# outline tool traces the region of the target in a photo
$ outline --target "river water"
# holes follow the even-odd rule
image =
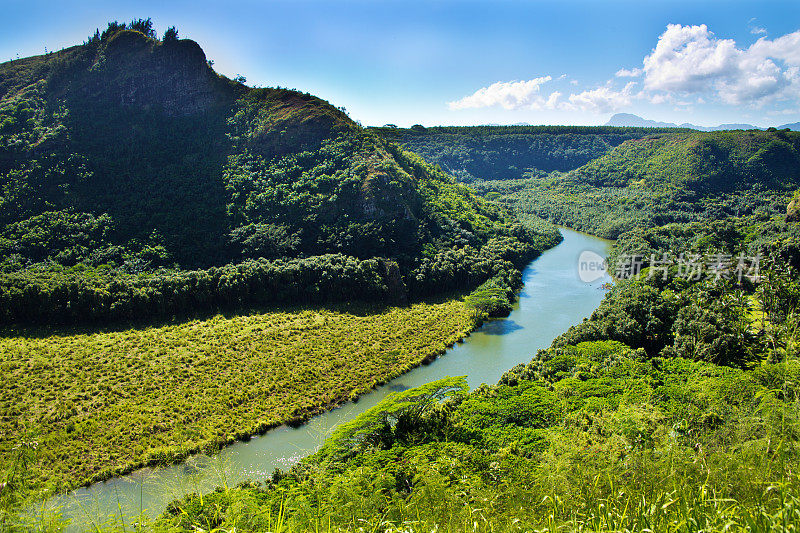
[[[604,295],[603,284],[611,280],[606,275],[589,283],[580,280],[577,261],[582,252],[591,251],[603,257],[607,255],[609,242],[567,229],[561,229],[564,240],[528,265],[523,274],[524,287],[509,317],[489,321],[443,355],[427,365],[419,367],[350,403],[312,418],[307,424],[297,428],[282,426],[257,437],[228,446],[212,457],[201,456],[173,466],[157,469],[145,468],[123,477],[117,478],[53,498],[43,504],[46,509],[59,508],[63,516],[71,521],[70,530],[85,530],[106,522],[119,522],[121,516],[127,527],[141,514],[152,518],[161,513],[169,502],[189,492],[207,492],[218,486],[232,486],[246,479],[261,480],[271,474],[275,468],[287,469],[303,457],[314,452],[337,425],[352,419],[393,392],[415,387],[444,377],[465,375],[470,386],[474,388],[482,383],[495,384],[506,370],[521,362],[528,362],[537,350],[549,346],[554,338],[590,314],[598,306]]]

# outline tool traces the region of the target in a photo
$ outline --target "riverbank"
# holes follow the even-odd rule
[[[48,505],[61,508],[67,516],[107,516],[118,513],[119,501],[126,517],[146,512],[151,517],[161,512],[168,502],[188,492],[205,492],[222,485],[232,485],[248,479],[265,479],[276,468],[286,469],[302,457],[316,450],[335,427],[373,406],[391,392],[414,387],[451,375],[466,375],[470,386],[476,387],[483,383],[495,384],[506,370],[521,362],[527,362],[537,349],[547,347],[554,337],[593,312],[606,292],[600,288],[602,280],[589,284],[581,282],[577,273],[577,260],[582,251],[591,250],[602,255],[606,252],[608,243],[564,228],[565,241],[536,258],[523,272],[524,286],[509,318],[489,321],[472,333],[464,343],[458,343],[443,356],[398,377],[359,398],[357,403],[350,403],[312,418],[307,425],[297,428],[282,426],[252,439],[236,443],[223,449],[212,458],[195,458],[190,463],[154,470],[148,469],[92,486],[52,500]]]

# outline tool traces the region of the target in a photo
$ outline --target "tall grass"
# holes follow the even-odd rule
[[[197,451],[210,451],[235,440],[286,422],[302,422],[321,409],[349,400],[445,351],[446,347],[467,334],[473,323],[461,300],[423,303],[404,308],[343,307],[280,311],[227,318],[222,316],[159,327],[90,333],[6,332],[0,339],[0,403],[4,411],[0,423],[0,473],[11,475],[15,449],[27,434],[39,444],[35,458],[27,467],[30,487],[60,490],[122,474],[144,464],[167,464]]]

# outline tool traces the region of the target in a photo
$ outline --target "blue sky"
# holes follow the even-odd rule
[[[0,25],[0,61],[32,55],[78,43],[109,21],[151,16],[159,32],[174,24],[182,36],[199,41],[218,71],[230,76],[243,74],[251,85],[292,87],[308,91],[348,109],[351,116],[366,125],[526,123],[539,124],[602,124],[615,112],[631,112],[653,119],[709,125],[742,121],[764,126],[800,121],[800,3],[796,1],[588,1],[564,0],[552,2],[470,1],[271,1],[223,2],[111,1],[55,2],[4,0]]]

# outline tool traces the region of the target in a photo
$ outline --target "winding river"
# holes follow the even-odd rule
[[[169,502],[188,492],[207,492],[218,486],[232,486],[245,479],[261,480],[277,468],[286,469],[303,457],[314,452],[337,425],[352,419],[394,391],[404,390],[447,376],[466,375],[471,387],[496,383],[506,370],[521,362],[528,362],[537,350],[549,346],[554,338],[593,312],[604,295],[603,284],[611,280],[606,276],[586,284],[578,277],[578,258],[583,251],[591,251],[605,257],[610,243],[597,238],[562,228],[563,242],[543,254],[527,266],[523,273],[524,287],[518,302],[508,318],[489,321],[432,363],[419,367],[363,396],[358,400],[312,418],[309,423],[297,428],[282,426],[257,437],[230,445],[212,457],[201,456],[173,466],[157,469],[145,468],[126,476],[99,483],[47,501],[44,508],[60,508],[63,515],[71,519],[71,529],[81,530],[100,525],[98,521],[118,521],[121,515],[128,527],[141,514],[153,517],[161,513]]]

